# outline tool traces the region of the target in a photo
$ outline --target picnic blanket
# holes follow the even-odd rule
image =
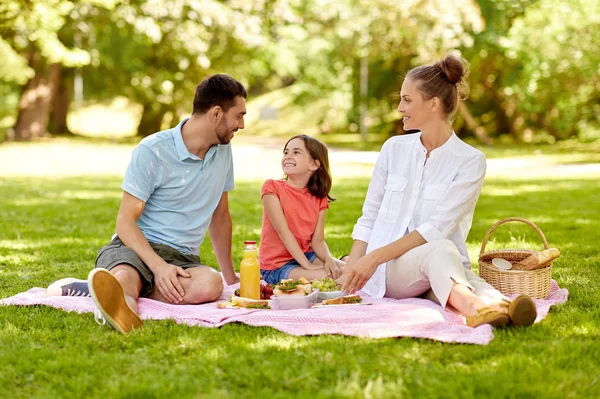
[[[424,338],[444,342],[455,343],[488,344],[493,338],[493,328],[487,324],[476,328],[466,327],[462,316],[445,310],[440,306],[428,300],[416,298],[399,300],[386,298],[374,299],[360,292],[364,302],[372,302],[372,305],[353,305],[290,310],[232,309],[219,309],[216,304],[229,298],[240,284],[225,287],[220,299],[216,302],[199,305],[174,305],[143,298],[138,301],[140,318],[157,320],[172,319],[176,322],[191,326],[210,327],[219,327],[229,323],[238,322],[253,326],[267,326],[292,335],[338,334],[352,336],[374,338],[407,337]],[[45,297],[45,288],[33,288],[27,291],[5,299],[0,300],[0,305],[15,305],[20,306],[43,305],[80,313],[93,312],[95,305],[90,297]],[[553,280],[549,297],[543,300],[535,300],[538,314],[536,323],[546,317],[551,306],[566,302],[568,295],[568,290],[559,288]]]

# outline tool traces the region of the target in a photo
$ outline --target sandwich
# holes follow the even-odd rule
[[[273,291],[273,295],[278,297],[289,296],[306,296],[312,292],[312,285],[305,277],[300,277],[298,280],[288,279],[281,280],[275,287]]]
[[[271,309],[271,308],[266,300],[257,300],[255,301],[246,301],[238,302],[237,305],[238,307],[250,309]]]
[[[351,304],[360,303],[362,302],[362,298],[358,295],[348,295],[344,296],[331,299],[323,300],[322,304],[326,305],[330,305]]]
[[[230,300],[230,301],[218,303],[217,306],[219,308],[235,308],[258,309],[271,309],[267,300],[255,300],[244,298],[237,297],[234,295]]]

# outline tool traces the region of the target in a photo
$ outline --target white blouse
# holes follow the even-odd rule
[[[377,160],[360,217],[353,229],[352,239],[368,242],[367,253],[393,242],[412,231],[417,230],[427,242],[446,238],[451,240],[456,244],[466,269],[471,267],[466,245],[466,238],[471,227],[475,206],[482,187],[486,169],[486,161],[483,153],[460,140],[453,132],[450,138],[441,146],[431,151],[429,159],[425,159],[427,152],[420,139],[421,133],[392,137],[385,142]],[[381,264],[362,290],[376,299],[383,297],[386,290],[386,264]]]

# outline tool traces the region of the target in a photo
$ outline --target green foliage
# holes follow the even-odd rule
[[[21,95],[21,88],[34,74],[43,78],[52,62],[63,64],[62,87],[72,86],[73,71],[64,68],[79,68],[84,84],[84,98],[91,103],[123,96],[141,105],[142,113],[139,131],[143,136],[171,124],[190,111],[195,86],[205,77],[216,72],[230,73],[248,86],[251,97],[294,85],[290,107],[300,108],[317,103],[325,110],[313,119],[311,132],[356,132],[362,103],[368,104],[367,124],[372,132],[383,137],[402,131],[395,103],[403,75],[414,66],[438,59],[451,50],[459,50],[471,64],[471,96],[453,127],[462,137],[473,135],[475,127],[500,142],[506,134],[518,141],[551,143],[572,137],[591,142],[600,136],[600,122],[598,34],[599,2],[584,0],[414,0],[407,1],[375,0],[367,2],[348,0],[199,1],[193,0],[4,0],[0,5],[0,82],[8,84],[13,97]],[[360,60],[368,63],[368,88],[365,100],[360,97]],[[15,114],[15,100],[0,110],[0,118]]]
[[[513,84],[505,89],[508,95],[515,103],[523,125],[545,129],[558,140],[579,134],[579,121],[600,123],[599,115],[600,107],[597,95],[600,88],[600,76],[598,72],[600,61],[600,53],[597,45],[600,41],[600,32],[597,28],[600,17],[600,3],[586,0],[572,0],[568,1],[548,0],[528,8],[522,18],[515,22],[507,36],[506,46],[508,58],[518,60],[521,66],[519,75]],[[531,43],[540,43],[533,47]]]

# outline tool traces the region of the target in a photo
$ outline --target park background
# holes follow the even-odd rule
[[[260,238],[260,186],[265,178],[280,178],[279,159],[285,139],[302,132],[323,139],[331,148],[334,202],[329,212],[326,233],[329,246],[338,256],[348,252],[352,227],[359,215],[377,151],[388,137],[403,133],[397,102],[403,75],[414,66],[436,60],[454,50],[470,62],[470,96],[460,107],[453,126],[459,137],[482,150],[488,158],[488,173],[467,244],[475,270],[482,238],[495,221],[515,215],[535,222],[563,255],[553,265],[553,278],[571,293],[567,304],[552,309],[548,318],[528,329],[496,329],[494,340],[486,347],[447,344],[415,339],[370,340],[336,336],[292,337],[269,328],[229,325],[219,329],[192,328],[165,321],[147,321],[144,329],[124,337],[97,325],[90,314],[71,314],[44,307],[0,307],[0,397],[290,397],[600,397],[600,269],[600,69],[600,3],[596,0],[305,0],[221,1],[203,0],[3,0],[0,9],[0,299],[68,276],[86,278],[98,250],[111,236],[121,195],[120,183],[132,149],[141,138],[174,124],[190,113],[194,89],[203,78],[214,73],[228,73],[243,82],[249,90],[246,128],[233,139],[237,187],[230,195],[234,232],[234,263],[239,264],[243,239]],[[487,248],[541,248],[540,239],[529,226],[506,225],[496,231]],[[201,248],[202,259],[215,264],[208,238]]]

